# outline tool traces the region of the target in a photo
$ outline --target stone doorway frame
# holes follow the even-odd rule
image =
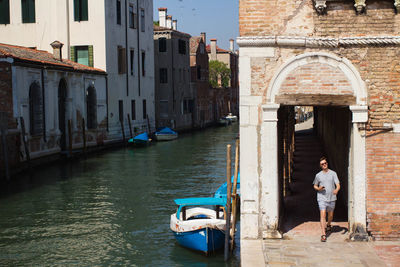
[[[258,200],[245,195],[249,190],[242,190],[242,204],[243,208],[242,219],[245,225],[242,230],[242,238],[253,238],[258,234],[253,231],[243,233],[253,227],[258,226],[258,232],[264,238],[282,238],[278,228],[280,216],[279,200],[280,196],[278,179],[278,138],[277,133],[278,115],[277,115],[280,104],[276,103],[275,98],[279,93],[280,88],[286,77],[294,70],[300,66],[312,63],[317,63],[327,64],[341,70],[351,84],[356,100],[356,104],[349,107],[352,114],[352,121],[349,160],[350,165],[348,179],[349,192],[348,203],[348,215],[351,237],[355,239],[365,239],[367,235],[366,228],[366,148],[365,131],[360,129],[368,121],[367,90],[365,84],[357,70],[349,60],[324,52],[313,52],[299,55],[290,59],[279,68],[269,84],[266,97],[266,104],[261,105],[260,128],[258,139],[260,146],[257,151],[251,151],[255,146],[249,141],[249,147],[241,147],[241,155],[246,155],[257,152],[259,156],[257,172],[246,167],[247,160],[242,161],[241,170],[244,178],[246,173],[258,173],[258,182],[250,181],[247,185],[258,187]],[[246,97],[241,100],[241,111],[249,109],[251,114],[251,106],[259,102],[253,97]],[[250,120],[245,122],[251,127],[241,126],[241,133],[250,133],[254,135],[251,128],[258,124]],[[251,60],[252,52],[248,55],[244,54],[242,64],[250,63],[246,56]],[[252,98],[257,101],[249,101]]]

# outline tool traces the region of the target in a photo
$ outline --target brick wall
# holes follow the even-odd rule
[[[318,15],[313,6],[313,0],[282,1],[270,0],[240,0],[239,5],[240,36],[247,36],[296,35],[303,36],[328,37],[332,38],[362,36],[400,36],[400,14],[396,14],[393,0],[367,1],[367,8],[365,13],[360,15],[356,14],[353,1],[341,1],[327,2],[327,15]],[[367,127],[381,127],[386,123],[400,123],[400,46],[362,46],[355,47],[344,47],[327,49],[309,48],[276,47],[273,58],[255,58],[251,60],[251,94],[266,97],[268,86],[273,76],[281,66],[291,58],[297,55],[309,52],[327,52],[350,60],[360,74],[367,87],[368,95],[369,117]],[[400,133],[382,133],[375,135],[368,131],[366,152],[367,156],[367,205],[368,229],[376,239],[400,239],[400,214],[399,181],[400,143]],[[295,70],[284,83],[280,93],[305,92],[324,93],[323,86],[328,92],[344,93],[348,92],[348,85],[335,69],[325,70],[334,74],[327,79],[328,75],[323,75],[321,68],[314,66],[306,66],[301,69]],[[311,87],[304,84],[307,79],[312,79],[313,83],[319,84],[318,89],[310,91]],[[343,90],[337,88],[342,82]]]
[[[367,211],[368,229],[375,238],[388,240],[400,238],[400,134],[379,132],[369,132],[367,138],[367,174],[368,178],[367,183]]]

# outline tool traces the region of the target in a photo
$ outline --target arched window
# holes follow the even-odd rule
[[[30,128],[30,134],[33,135],[39,135],[43,134],[43,102],[41,89],[39,83],[36,81],[31,84],[29,91],[29,106]]]
[[[93,129],[97,128],[97,102],[96,91],[94,86],[89,86],[87,89],[86,93],[87,109],[87,128],[89,129]]]

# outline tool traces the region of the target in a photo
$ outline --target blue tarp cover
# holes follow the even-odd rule
[[[148,141],[149,138],[147,133],[146,132],[141,134],[140,134],[134,137],[133,139],[135,140],[139,140]]]
[[[176,132],[171,129],[167,127],[165,127],[159,131],[155,132],[157,133],[166,134],[176,134]]]
[[[196,206],[211,205],[216,205],[225,206],[226,204],[226,199],[209,197],[205,197],[203,198],[190,198],[176,199],[174,200],[177,205],[182,206],[193,206],[198,205]]]

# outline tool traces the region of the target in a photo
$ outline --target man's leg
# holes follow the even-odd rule
[[[322,235],[326,235],[325,229],[326,227],[326,210],[320,210],[320,222]]]
[[[328,211],[328,220],[327,225],[330,226],[331,226],[331,223],[333,219],[334,211],[332,210],[333,211]]]

